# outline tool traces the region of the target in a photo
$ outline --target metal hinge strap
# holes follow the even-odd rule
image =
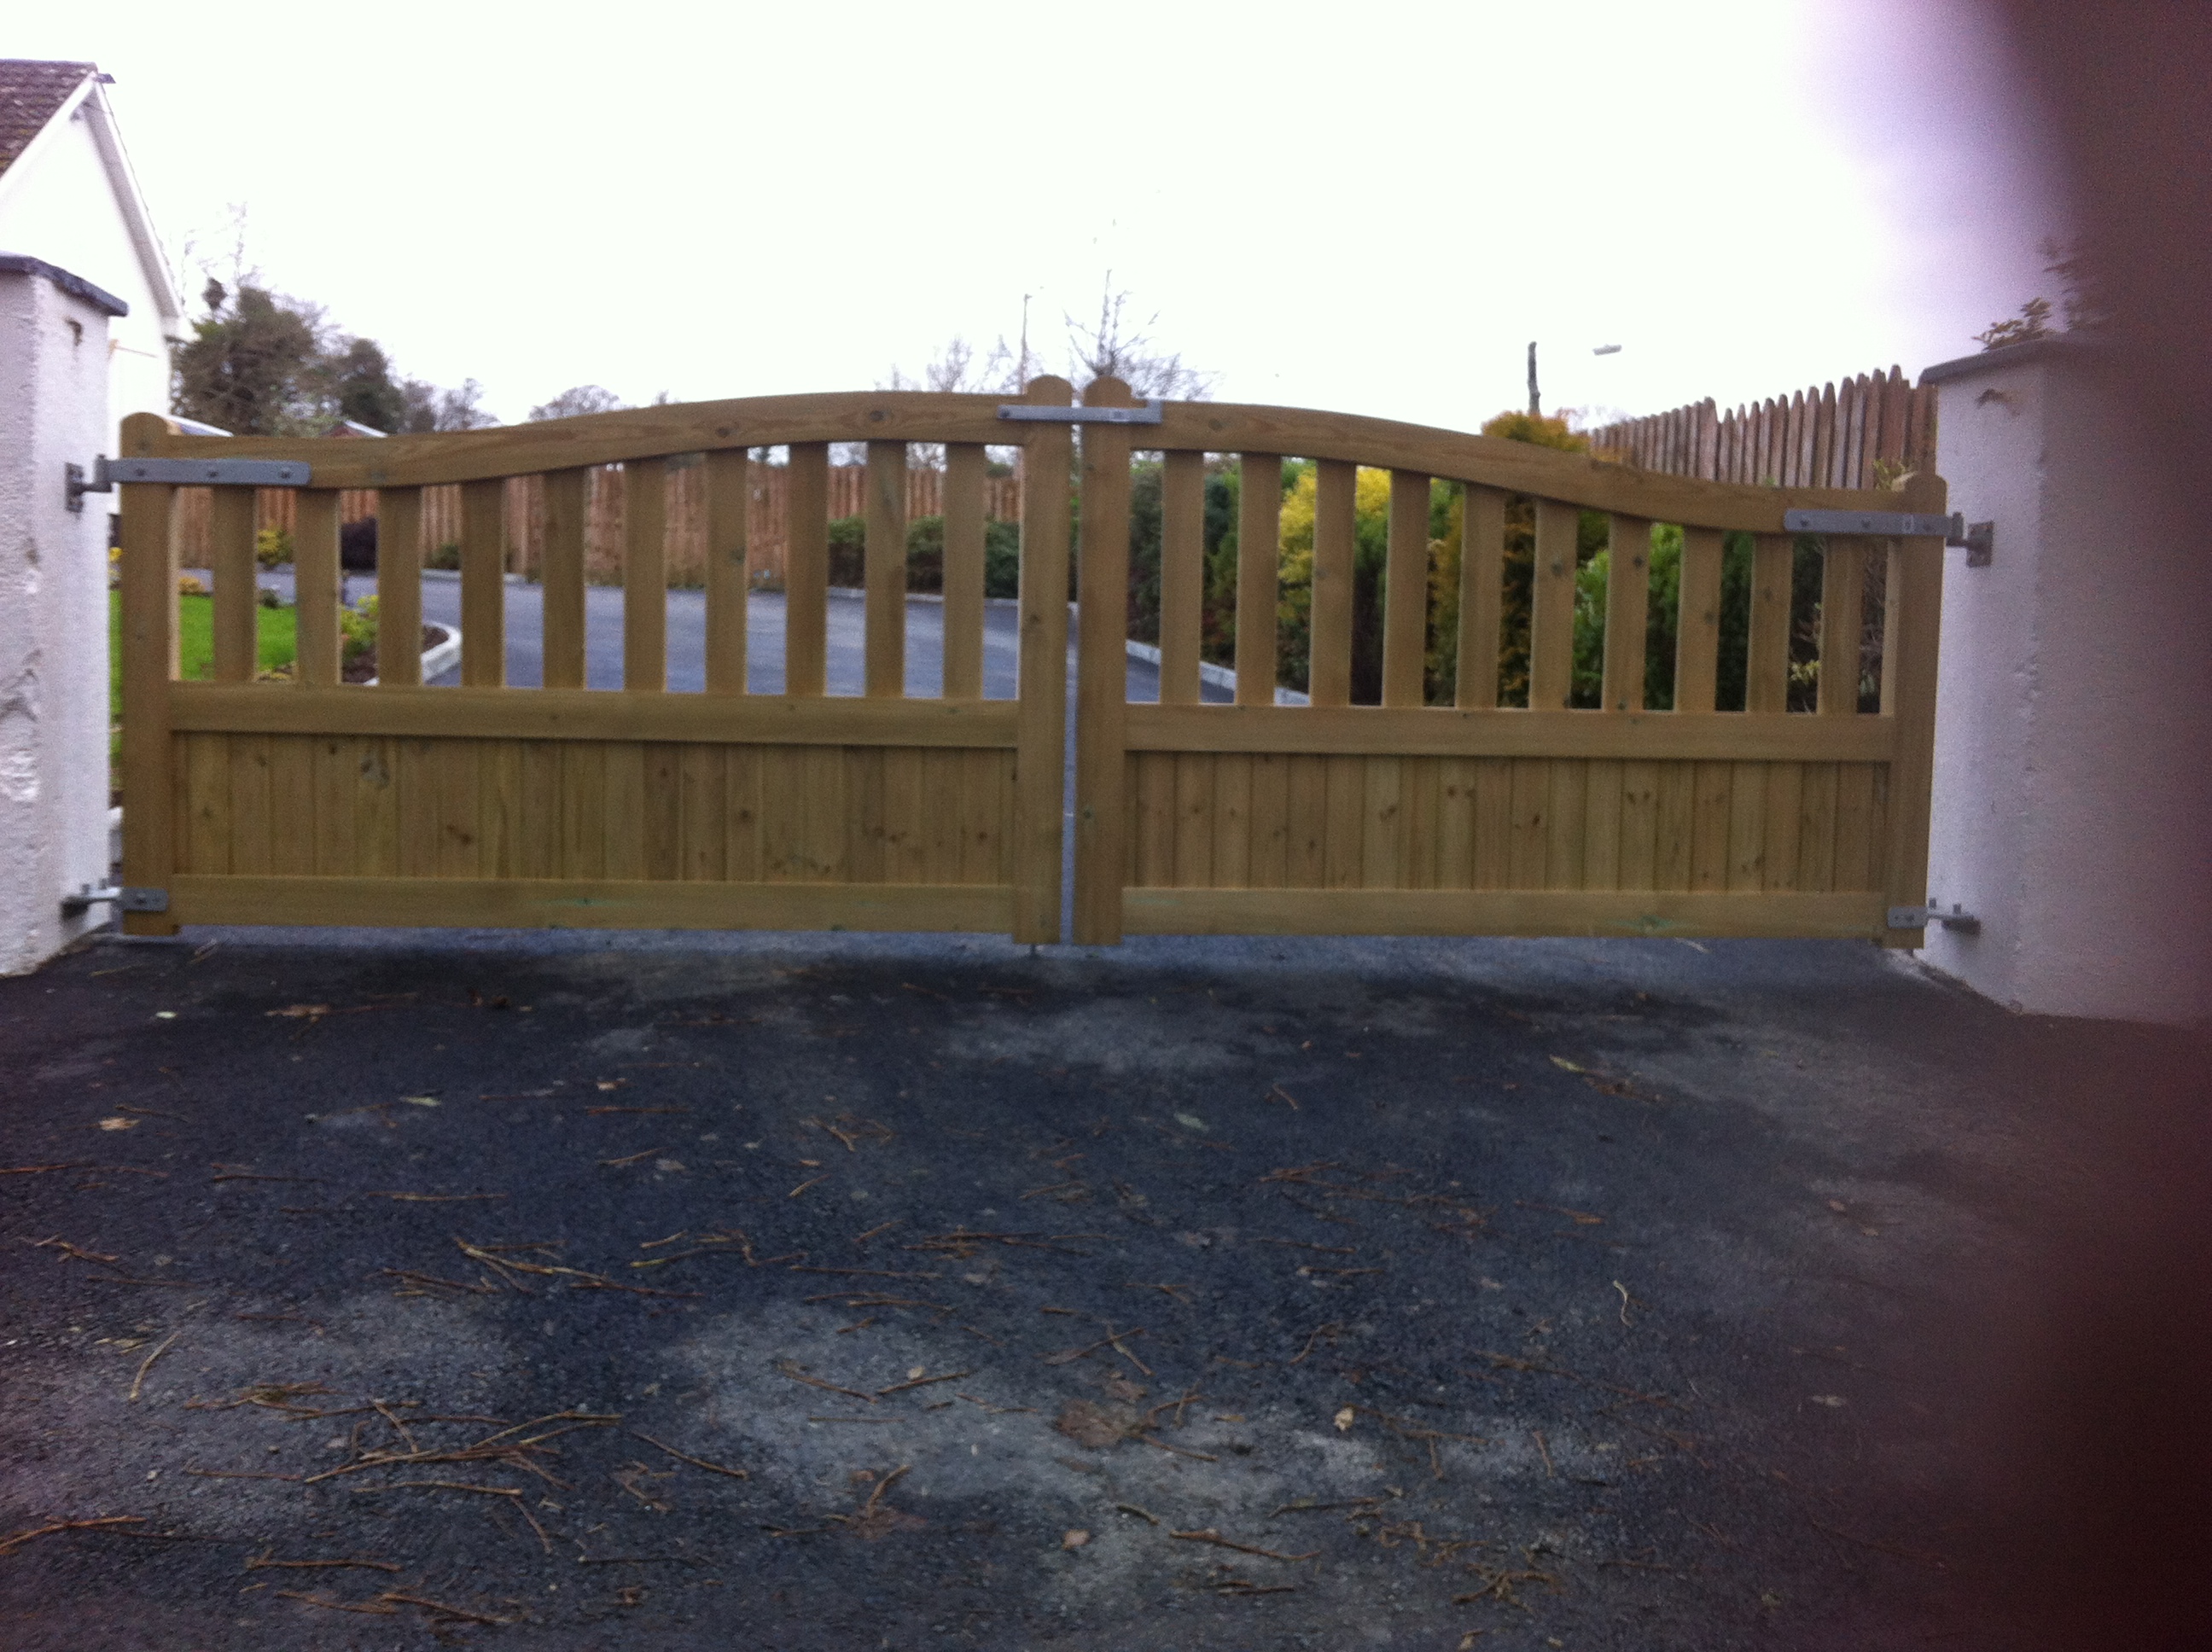
[[[1947,544],[1966,548],[1968,566],[1987,566],[1992,561],[1994,524],[1990,522],[1967,524],[1963,515],[1838,510],[1786,510],[1783,524],[1787,532],[1913,538],[1942,537]]]
[[[1918,929],[1936,923],[1945,928],[1970,932],[1977,932],[1982,927],[1978,917],[1964,910],[1963,906],[1954,902],[1948,910],[1938,905],[1890,907],[1887,913],[1887,927],[1893,929]]]
[[[1163,402],[1156,398],[1138,407],[1084,407],[1023,404],[1000,404],[996,416],[1003,422],[1022,422],[1122,424],[1127,425],[1161,424],[1164,421]]]
[[[106,459],[104,456],[95,462],[95,483],[88,491],[104,491],[112,483],[149,483],[191,486],[244,486],[301,489],[311,484],[312,467],[304,462],[243,459]]]
[[[64,916],[75,916],[97,903],[114,903],[119,910],[129,912],[166,913],[168,904],[167,890],[159,888],[103,885],[96,887],[88,884],[62,897],[60,904]]]

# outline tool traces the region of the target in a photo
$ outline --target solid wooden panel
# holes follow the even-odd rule
[[[1386,550],[1382,700],[1385,707],[1419,707],[1425,703],[1424,675],[1425,650],[1430,477],[1417,472],[1394,471],[1391,475]]]
[[[1404,856],[1400,877],[1406,888],[1432,888],[1439,886],[1440,760],[1429,758],[1400,759],[1401,839]]]
[[[1772,763],[1766,765],[1765,833],[1762,887],[1777,891],[1798,889],[1799,840],[1805,764]]]
[[[544,688],[581,689],[586,683],[585,540],[588,472],[579,468],[553,471],[543,477],[544,538],[541,565]]]
[[[804,811],[802,832],[795,862],[804,869],[804,881],[834,883],[855,881],[849,855],[848,823],[857,812],[858,801],[851,789],[853,776],[845,750],[811,749],[800,753],[800,796]]]
[[[1522,759],[1512,762],[1505,887],[1517,889],[1542,889],[1546,884],[1551,763],[1544,761]]]
[[[1289,855],[1288,800],[1288,770],[1291,759],[1280,755],[1268,754],[1250,757],[1250,862],[1248,878],[1250,887],[1280,888],[1287,886]]]
[[[253,679],[258,665],[258,591],[256,551],[256,492],[252,488],[226,487],[211,489],[210,567],[213,580],[213,677],[219,682],[246,682]]]
[[[747,612],[750,580],[748,535],[751,483],[748,456],[744,449],[713,450],[704,455],[706,587],[705,688],[710,694],[738,695],[747,691]]]
[[[593,879],[605,877],[606,805],[605,744],[577,743],[560,748],[562,781],[560,793],[562,875],[568,878]]]
[[[400,865],[400,794],[398,780],[399,761],[397,741],[365,739],[356,743],[358,781],[354,793],[356,872],[369,876],[398,876]]]
[[[1794,887],[1810,892],[1833,890],[1838,768],[1833,762],[1797,765],[1802,775],[1797,836],[1797,860]]]
[[[1659,774],[1661,765],[1649,762],[1627,762],[1620,766],[1618,870],[1617,887],[1625,890],[1649,890],[1656,888]]]
[[[315,764],[316,749],[322,742],[312,738],[270,738],[267,749],[269,801],[271,812],[268,871],[276,875],[307,875],[315,872],[319,787]]]
[[[1820,628],[1817,712],[1825,715],[1851,715],[1857,712],[1864,592],[1865,544],[1835,537],[1825,541]]]
[[[1721,596],[1724,544],[1723,534],[1714,530],[1685,529],[1680,573],[1674,709],[1679,713],[1711,713],[1716,708]]]
[[[919,844],[919,862],[915,881],[933,884],[956,884],[962,881],[962,813],[963,753],[942,750],[916,750],[898,755],[911,758],[919,765],[920,817],[916,829]]]
[[[666,564],[666,466],[659,460],[644,460],[624,467],[624,554],[623,569],[623,686],[626,690],[661,692],[666,686],[667,568]]]
[[[1407,827],[1404,794],[1405,760],[1388,757],[1369,757],[1362,762],[1364,793],[1361,828],[1360,886],[1369,889],[1408,887]]]
[[[1620,887],[1623,799],[1623,765],[1618,761],[1599,760],[1584,764],[1587,792],[1584,816],[1582,887],[1600,890]]]
[[[1313,706],[1338,707],[1349,705],[1356,523],[1357,466],[1342,461],[1323,460],[1317,465],[1311,604],[1309,637],[1309,694]]]
[[[505,542],[504,522],[505,489],[503,482],[471,482],[462,488],[461,572],[462,599],[462,683],[472,687],[496,687],[505,681]]]
[[[1753,762],[1734,764],[1729,792],[1728,888],[1754,891],[1765,887],[1765,860],[1766,844],[1767,765]]]
[[[416,687],[422,683],[422,501],[420,489],[402,488],[380,490],[377,501],[377,595],[379,629],[377,679],[380,689]],[[548,576],[546,633],[549,665],[553,632],[550,572]],[[576,633],[580,649],[581,632],[580,616]],[[580,604],[580,562],[579,559],[579,601]]]
[[[680,797],[681,836],[678,876],[687,881],[720,881],[726,877],[727,853],[725,749],[704,744],[681,747],[678,760]]]
[[[1549,500],[1536,501],[1529,653],[1529,709],[1556,710],[1566,708],[1571,700],[1578,516],[1576,507]]]
[[[641,824],[645,876],[656,879],[674,879],[681,877],[683,835],[681,758],[684,747],[672,744],[656,743],[641,747],[645,782],[641,795]]]
[[[167,887],[175,853],[169,691],[177,655],[177,586],[172,524],[175,489],[155,484],[120,484],[121,536],[122,683],[125,882],[129,887]],[[174,934],[177,921],[164,914],[125,913],[121,924],[128,935]],[[125,438],[158,419],[144,414],[125,420]]]
[[[959,881],[969,884],[1007,882],[1010,863],[1006,852],[1011,817],[1011,777],[1009,756],[995,751],[960,752],[961,835],[962,849]]]
[[[732,447],[882,440],[999,443],[1009,427],[996,416],[1004,395],[878,392],[739,398],[462,432],[397,436],[371,443],[295,438],[201,438],[184,435],[157,417],[125,437],[126,457],[275,458],[311,462],[319,488],[345,489],[461,483]],[[1789,509],[1883,508],[1861,491],[1717,484],[1601,461],[1592,455],[1336,412],[1210,402],[1167,404],[1144,438],[1158,450],[1294,454],[1426,474],[1575,504],[1583,508],[1720,529],[1779,533]],[[1696,445],[1710,447],[1709,429]]]
[[[1273,704],[1277,661],[1277,610],[1279,599],[1279,524],[1283,460],[1273,453],[1247,452],[1241,459],[1235,658],[1237,681],[1235,701],[1242,706]]]
[[[171,903],[180,922],[198,924],[318,924],[526,927],[1004,932],[1012,919],[1012,892],[1006,885],[900,886],[620,880],[540,880],[474,878],[209,877],[194,875],[173,880]]]
[[[947,699],[980,699],[983,693],[983,647],[986,586],[985,449],[978,444],[952,444],[946,447],[944,487],[943,641],[942,694]]]
[[[1755,542],[1753,558],[1747,652],[1746,711],[1755,714],[1778,714],[1787,708],[1793,549],[1790,539],[1764,535]]]
[[[605,788],[602,799],[605,826],[604,849],[605,876],[617,880],[648,878],[646,837],[647,803],[646,746],[640,742],[611,742],[605,750]]]
[[[550,742],[519,742],[522,809],[515,831],[517,877],[554,878],[562,874],[561,791],[563,764],[562,746]]]
[[[883,881],[896,884],[919,884],[931,881],[926,871],[926,845],[924,831],[923,760],[927,753],[913,749],[888,748],[881,753],[881,764],[885,828]]]
[[[1925,902],[1939,650],[1939,622],[1944,573],[1942,544],[1936,538],[1895,541],[1887,572],[1886,658],[1893,658],[1884,708],[1898,726],[1898,748],[1887,773],[1882,881],[1892,905],[1917,905]],[[1918,474],[1905,483],[1902,509],[1939,515],[1947,507],[1947,488],[1940,477]],[[1885,936],[1893,944],[1914,945],[1916,932],[1906,930]]]
[[[1877,896],[1864,893],[1832,895],[1541,890],[1466,891],[1376,890],[1132,890],[1125,898],[1124,928],[1129,933],[1214,934],[1566,935],[1867,938],[1879,934],[1883,916]]]
[[[1436,886],[1464,890],[1477,887],[1474,876],[1476,834],[1476,787],[1480,760],[1462,758],[1439,759],[1433,766],[1436,777]]]
[[[761,750],[738,746],[725,748],[726,846],[725,877],[734,882],[757,882],[765,878],[762,825],[762,787],[765,754]]]
[[[1210,884],[1218,887],[1249,887],[1250,880],[1252,829],[1251,800],[1252,757],[1244,755],[1225,754],[1211,758],[1212,798],[1211,820],[1212,832]]]
[[[1174,884],[1184,887],[1205,886],[1212,883],[1214,765],[1211,756],[1189,754],[1176,756],[1174,831]]]
[[[1162,887],[1172,882],[1174,872],[1175,796],[1174,786],[1176,759],[1170,754],[1140,753],[1129,757],[1132,816],[1129,883]]]
[[[1546,884],[1553,889],[1577,889],[1583,886],[1585,853],[1588,765],[1578,761],[1559,760],[1548,764],[1549,795],[1546,813]]]
[[[1730,758],[1808,761],[1827,759],[1878,761],[1887,757],[1894,736],[1873,718],[1836,721],[1782,714],[1675,717],[1670,714],[1502,709],[1468,712],[1449,708],[1160,707],[1137,703],[1126,713],[1126,739],[1130,749],[1231,751],[1329,751],[1405,756],[1558,756],[1583,758]],[[191,688],[179,695],[196,701],[210,690]]]
[[[897,698],[904,695],[907,448],[902,441],[870,441],[866,446],[865,531],[865,623],[864,671],[865,693],[871,697]]]
[[[826,686],[827,630],[829,452],[825,442],[806,442],[790,445],[786,480],[786,596],[785,695],[793,696],[821,695]]]
[[[238,732],[532,738],[709,740],[793,744],[892,744],[1011,747],[1018,741],[1018,713],[1012,702],[870,701],[849,695],[832,699],[755,695],[738,702],[705,696],[611,694],[589,690],[414,689],[378,694],[198,683],[165,684],[167,712],[175,727]],[[1886,755],[1887,746],[1859,738],[1844,755]]]
[[[295,500],[294,534],[297,661],[296,681],[302,688],[328,688],[340,682],[340,636],[337,616],[340,604],[339,528],[337,493],[323,489],[302,489]]]
[[[1366,760],[1357,756],[1333,756],[1326,758],[1326,827],[1323,845],[1322,869],[1324,887],[1334,889],[1356,889],[1361,885],[1364,858],[1364,836],[1366,805]]]
[[[1841,764],[1837,768],[1834,850],[1834,888],[1839,890],[1881,887],[1872,866],[1875,848],[1873,828],[1873,797],[1875,770],[1869,765]]]
[[[1092,424],[1083,430],[1079,562],[1080,635],[1078,650],[1073,940],[1079,944],[1112,944],[1121,939],[1119,894],[1127,859],[1125,744],[1131,440],[1127,426]],[[1103,377],[1085,388],[1086,406],[1127,406],[1134,401],[1126,384]]]
[[[1503,544],[1508,496],[1500,490],[1468,485],[1464,503],[1456,674],[1456,703],[1463,708],[1488,708],[1497,705],[1503,589]]]
[[[1687,890],[1692,887],[1696,828],[1696,763],[1679,762],[1659,764],[1656,803],[1656,835],[1654,855],[1654,887],[1664,890]]]
[[[1651,524],[1640,519],[1615,516],[1611,519],[1604,640],[1602,707],[1613,711],[1640,711],[1644,708]]]
[[[483,876],[479,847],[483,776],[475,742],[451,741],[436,743],[427,754],[427,769],[434,778],[438,836],[434,875],[443,878],[471,878]]]
[[[228,742],[232,872],[243,874],[271,874],[271,835],[274,825],[274,799],[271,788],[269,736],[240,736]]]
[[[1499,758],[1476,759],[1474,823],[1475,837],[1472,865],[1471,886],[1477,889],[1500,889],[1510,886],[1514,833],[1513,788],[1515,763]]]
[[[1194,452],[1169,452],[1164,458],[1161,584],[1159,623],[1161,703],[1197,703],[1200,697],[1200,634],[1204,587],[1204,525],[1205,454]]]
[[[526,816],[535,811],[535,801],[525,791],[523,743],[510,740],[472,742],[479,771],[477,865],[480,876],[507,878],[523,876],[523,836]]]
[[[1328,760],[1310,754],[1286,756],[1286,887],[1318,889],[1327,884],[1326,849],[1328,818]]]
[[[1690,887],[1694,890],[1718,890],[1729,887],[1733,765],[1726,762],[1698,762],[1694,768],[1692,804],[1693,816],[1690,855]]]
[[[1073,454],[1070,427],[1038,424],[1029,428],[1025,446],[1021,544],[1018,731],[1012,859],[1015,912],[1013,938],[1018,942],[1057,942],[1060,935],[1062,820],[1065,768],[1069,489]],[[1066,406],[1073,398],[1066,380],[1040,377],[1027,387],[1026,400]]]
[[[185,734],[175,738],[175,763],[185,782],[183,807],[179,820],[178,857],[180,869],[205,873],[228,873],[231,869],[231,821],[228,736],[209,734]]]
[[[848,750],[843,752],[844,785],[849,811],[842,823],[847,876],[855,883],[886,882],[888,822],[884,783],[884,751],[880,749]]]

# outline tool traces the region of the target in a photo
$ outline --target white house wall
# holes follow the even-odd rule
[[[134,411],[165,411],[168,409],[169,367],[160,304],[118,205],[84,104],[0,177],[0,251],[24,254],[69,270],[129,303],[130,313],[110,323],[109,426],[103,450],[115,452],[115,430],[122,417]]]

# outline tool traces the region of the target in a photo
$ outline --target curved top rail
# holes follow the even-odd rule
[[[824,441],[892,440],[1011,445],[1033,428],[1006,423],[996,416],[1005,397],[922,392],[865,392],[742,398],[651,407],[472,431],[394,436],[374,443],[327,439],[187,436],[160,415],[138,414],[123,422],[124,458],[270,458],[309,463],[317,488],[366,489],[453,483],[720,449]],[[1686,526],[1784,533],[1784,512],[1802,509],[1941,509],[1942,486],[1936,477],[1919,477],[1905,491],[1757,487],[1646,472],[1616,460],[1480,435],[1350,414],[1254,404],[1167,403],[1160,422],[1134,435],[1139,448],[1278,454],[1413,471]],[[1065,402],[1066,392],[1037,381],[1030,400]]]

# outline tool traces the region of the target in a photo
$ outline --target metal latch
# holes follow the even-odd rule
[[[64,895],[60,901],[61,910],[64,916],[76,916],[96,903],[113,902],[123,912],[166,913],[169,905],[167,890],[157,888],[85,884],[75,892]]]
[[[1790,532],[1911,538],[1942,536],[1947,544],[1967,549],[1967,566],[1989,566],[1993,558],[1993,522],[1967,524],[1962,513],[1944,514],[1831,510],[1791,510],[1784,513],[1784,528]]]
[[[1124,425],[1161,424],[1164,419],[1162,399],[1153,398],[1139,407],[1083,406],[1063,406],[1026,404],[1008,404],[999,405],[996,416],[1003,422],[1026,422],[1121,424]]]
[[[95,459],[92,480],[88,481],[82,465],[65,464],[67,505],[71,512],[82,512],[83,494],[112,492],[116,483],[149,483],[189,486],[247,486],[270,488],[302,488],[310,485],[313,469],[306,463],[277,460],[136,459],[111,460],[103,455]]]
[[[1978,917],[1965,911],[1961,904],[1954,902],[1947,911],[1939,905],[1890,907],[1887,912],[1887,926],[1892,929],[1924,928],[1931,924],[1939,924],[1946,929],[1977,933],[1982,926]]]

